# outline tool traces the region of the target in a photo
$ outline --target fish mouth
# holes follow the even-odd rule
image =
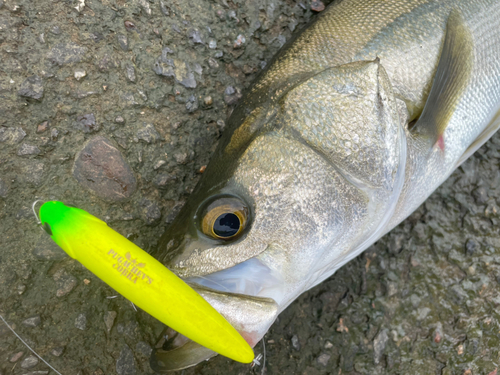
[[[282,280],[268,267],[257,259],[253,258],[228,269],[201,277],[200,276],[188,278],[184,280],[220,313],[242,336],[252,348],[258,343],[278,316],[279,306],[276,300],[279,301],[283,286]],[[216,355],[213,351],[202,346],[180,334],[167,326],[158,339],[150,359],[151,368],[156,372],[163,373],[180,370],[193,366]]]

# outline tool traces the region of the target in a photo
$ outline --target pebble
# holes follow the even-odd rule
[[[143,124],[143,128],[142,128],[138,130],[136,135],[138,140],[142,140],[149,144],[150,143],[154,143],[160,140],[161,138],[160,134],[157,132],[153,124],[149,123],[145,124]]]
[[[216,49],[217,47],[217,41],[215,39],[211,39],[210,38],[209,43],[208,45],[210,49]]]
[[[175,181],[176,179],[176,177],[172,175],[168,174],[164,173],[166,174],[160,174],[153,179],[153,184],[159,188],[163,188],[164,187],[171,182]]]
[[[375,338],[373,343],[374,351],[374,360],[375,364],[379,364],[382,358],[383,353],[387,344],[388,340],[387,330],[383,329],[385,330],[380,331],[376,337]]]
[[[45,235],[41,235],[32,252],[32,253],[37,259],[44,260],[60,260],[66,258],[67,254],[56,244],[52,241],[50,237]]]
[[[121,201],[130,197],[136,191],[136,179],[131,169],[119,151],[113,145],[109,140],[101,136],[98,136],[93,138],[87,143],[76,157],[73,171],[73,175],[80,184],[90,190],[103,200],[110,201]]]
[[[54,141],[56,141],[58,137],[59,133],[60,132],[56,129],[58,128],[53,128],[51,131],[51,139]]]
[[[139,214],[144,222],[148,225],[153,225],[158,223],[161,218],[161,211],[157,203],[144,198],[140,201],[139,206]]]
[[[9,357],[9,362],[13,363],[18,361],[24,354],[24,352],[22,351],[14,353]]]
[[[87,328],[87,319],[86,314],[82,313],[80,313],[75,320],[75,327],[78,329],[83,331],[84,330]]]
[[[170,10],[168,6],[166,5],[164,1],[160,1],[160,9],[162,13],[166,16],[169,16],[170,14]]]
[[[61,34],[61,30],[59,26],[55,25],[57,26],[53,26],[50,30],[51,33],[55,35],[59,35]]]
[[[56,347],[51,350],[50,354],[56,357],[58,357],[62,355],[64,351],[64,347]]]
[[[26,369],[32,368],[36,366],[38,364],[39,360],[36,356],[32,355],[30,355],[24,359],[21,363],[21,368]]]
[[[17,155],[20,156],[27,156],[36,155],[40,154],[41,151],[40,150],[37,146],[26,144],[28,143],[23,143],[19,148],[17,152]]]
[[[483,186],[481,186],[471,192],[477,204],[483,204],[487,203],[488,199],[488,193],[487,189]]]
[[[127,31],[131,32],[136,30],[136,26],[133,22],[129,20],[125,20],[124,23],[124,25]]]
[[[43,97],[44,90],[42,78],[36,75],[34,75],[29,77],[22,83],[18,93],[20,96],[29,98],[39,100]]]
[[[208,96],[204,98],[204,102],[205,106],[211,106],[213,104],[213,100],[211,96]]]
[[[188,154],[185,152],[180,152],[175,154],[174,153],[174,157],[177,163],[182,165],[187,163],[188,159]]]
[[[476,241],[472,239],[468,239],[465,244],[465,251],[467,256],[473,256],[476,251],[478,250],[479,246],[479,245]]]
[[[74,76],[77,81],[78,81],[83,78],[87,75],[86,71],[83,69],[77,69],[76,71],[75,69]]]
[[[62,66],[63,65],[79,62],[82,60],[86,52],[86,48],[80,46],[72,42],[66,43],[58,44],[52,48],[50,52],[48,53],[47,58],[51,63]]]
[[[114,324],[115,320],[117,316],[117,312],[113,311],[107,311],[107,312],[104,318],[104,321],[106,328],[107,331],[109,334]]]
[[[48,130],[49,128],[49,121],[45,121],[43,122],[37,126],[37,133],[42,133]]]
[[[186,103],[186,108],[190,114],[196,111],[199,107],[199,103],[197,99],[194,95],[190,95]]]
[[[201,37],[200,32],[198,29],[192,29],[188,31],[188,37],[193,43],[198,44],[204,44],[204,43]]]
[[[318,0],[313,0],[311,3],[311,10],[315,11],[316,12],[320,12],[324,10],[325,9],[325,5],[322,1]]]
[[[28,327],[36,327],[40,325],[41,323],[41,318],[39,315],[35,315],[35,316],[28,318],[23,321],[22,320],[22,324]]]
[[[321,354],[317,359],[318,363],[325,367],[327,366],[329,361],[331,357],[331,355],[329,354],[323,353],[325,354]]]
[[[236,49],[241,48],[243,46],[246,41],[245,35],[239,34],[233,44],[233,48]]]
[[[124,124],[125,122],[124,118],[122,116],[118,116],[115,118],[115,122],[119,124]]]
[[[129,49],[129,44],[127,36],[123,34],[118,34],[117,36],[117,40],[120,47],[123,51],[128,51]]]
[[[64,269],[60,269],[60,270],[56,272],[53,276],[54,281],[56,282],[56,288],[57,286],[56,295],[58,297],[62,297],[70,293],[74,288],[77,284],[77,280],[74,276],[67,273]]]
[[[75,124],[74,123],[75,128],[84,132],[85,133],[91,133],[96,132],[100,130],[100,125],[96,123],[96,121],[95,117],[93,113],[89,113],[91,114],[88,114],[77,116],[77,120]]]
[[[137,371],[134,357],[132,351],[126,344],[121,351],[118,359],[116,363],[116,372],[120,375],[135,375]]]
[[[125,71],[126,77],[130,82],[135,83],[136,81],[136,77],[135,70],[134,66],[130,63],[127,63],[125,66]]]
[[[295,350],[299,351],[301,347],[299,339],[297,335],[293,335],[291,339],[291,341],[292,345]]]
[[[208,60],[208,63],[211,68],[215,69],[219,68],[219,64],[214,58],[210,57]]]

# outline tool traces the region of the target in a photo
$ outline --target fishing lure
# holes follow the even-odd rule
[[[188,285],[154,258],[127,239],[109,227],[103,221],[83,210],[57,201],[49,201],[42,205],[39,212],[42,227],[51,237],[68,255],[77,260],[98,277],[126,298],[157,319],[192,340],[220,354],[239,362],[250,363],[254,358],[253,350],[233,326],[196,292]]]

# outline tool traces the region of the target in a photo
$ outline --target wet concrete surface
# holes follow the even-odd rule
[[[267,0],[241,1],[78,0],[0,1],[0,244],[0,313],[32,348],[62,374],[151,374],[147,358],[163,326],[125,300],[56,247],[37,225],[30,206],[37,199],[56,199],[76,205],[101,218],[144,249],[151,250],[200,177],[224,127],[226,117],[249,84],[283,44],[323,7],[319,3]],[[499,181],[500,136],[495,136],[461,167],[406,221],[322,284],[301,296],[282,314],[265,337],[266,358],[265,371],[270,374],[495,374],[500,360],[500,284]],[[0,322],[0,375],[55,373],[36,357]],[[252,369],[219,356],[188,370],[183,374],[243,374],[263,372],[262,360]],[[260,342],[255,353],[264,353]]]

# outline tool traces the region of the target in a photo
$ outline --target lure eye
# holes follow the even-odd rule
[[[213,238],[227,240],[237,237],[245,228],[247,224],[249,211],[245,204],[240,199],[231,197],[224,197],[216,200],[209,204],[204,211],[201,227],[203,233]]]

